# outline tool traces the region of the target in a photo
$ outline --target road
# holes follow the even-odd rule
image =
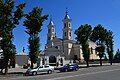
[[[56,71],[52,74],[39,75],[35,76],[28,76],[12,77],[8,79],[11,80],[120,80],[120,65],[113,65],[111,66],[108,65],[104,66],[91,67],[87,68],[81,68],[80,70],[76,71],[68,72],[64,72],[60,73],[59,71]],[[2,80],[5,79],[7,80],[7,78],[2,78]]]

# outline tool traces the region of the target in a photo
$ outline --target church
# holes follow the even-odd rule
[[[48,25],[47,41],[44,52],[44,64],[56,65],[56,63],[59,65],[64,65],[64,64],[78,61],[79,62],[84,61],[84,59],[82,53],[82,48],[80,44],[78,44],[78,42],[74,40],[72,40],[72,21],[68,14],[68,11],[66,11],[65,16],[62,21],[63,22],[62,37],[63,38],[58,38],[55,31],[55,26],[51,18],[50,21]],[[95,49],[97,45],[94,42],[90,41],[89,40],[89,45],[91,56],[90,54],[90,59],[93,60],[99,59],[99,58],[96,54],[96,53]]]

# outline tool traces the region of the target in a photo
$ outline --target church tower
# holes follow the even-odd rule
[[[47,39],[47,43],[48,43],[55,38],[55,29],[54,24],[52,20],[52,19],[51,17],[50,22],[48,26],[48,30]]]
[[[72,32],[71,25],[71,20],[68,14],[68,12],[66,8],[66,13],[64,19],[62,20],[63,22],[64,27],[63,28],[63,39],[66,40],[71,40],[72,39],[72,35],[71,30]]]

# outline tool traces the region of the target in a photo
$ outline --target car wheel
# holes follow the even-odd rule
[[[67,70],[69,69],[65,69],[65,72],[69,71]]]
[[[75,71],[78,71],[78,68],[75,68]]]
[[[32,74],[33,76],[37,74],[38,73],[34,71]]]
[[[51,74],[52,72],[52,70],[48,70],[48,74]]]

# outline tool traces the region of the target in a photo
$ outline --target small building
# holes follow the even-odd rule
[[[29,55],[28,55],[24,53],[25,54],[16,54],[15,57],[15,67],[24,66],[22,65],[28,64],[29,59]]]

